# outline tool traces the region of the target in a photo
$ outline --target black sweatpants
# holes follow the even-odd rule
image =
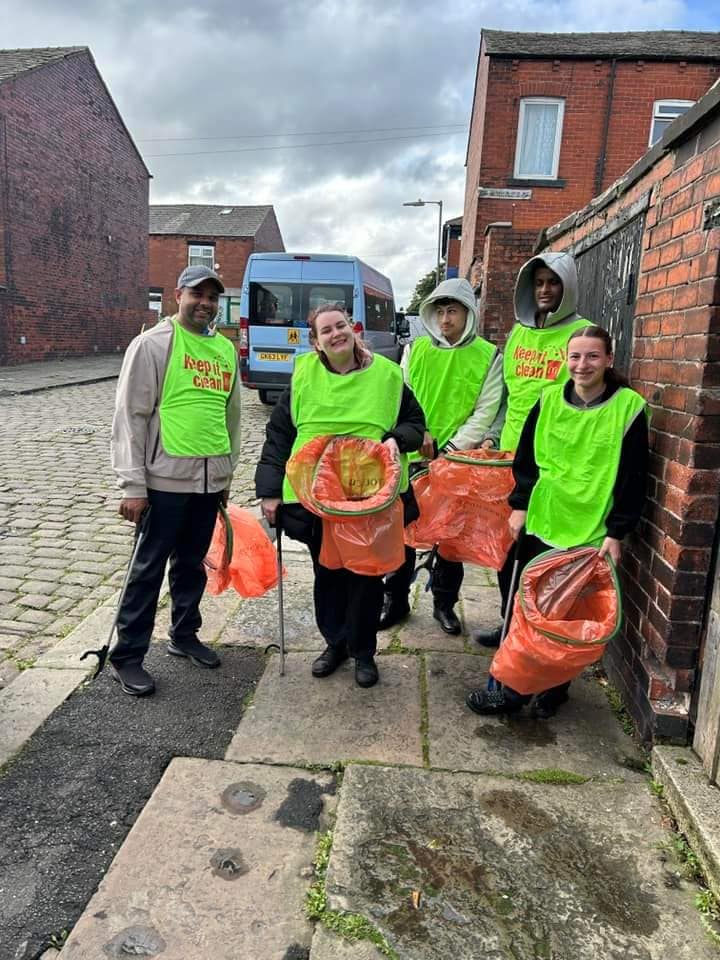
[[[508,603],[512,605],[517,591],[521,572],[525,565],[533,559],[550,548],[548,544],[531,534],[525,534],[520,541],[519,548],[517,540],[513,545],[503,566],[498,573],[498,580],[501,596],[501,614],[504,618]],[[538,697],[546,697],[551,701],[554,697],[561,696],[569,689],[570,681],[542,692]],[[532,695],[522,695],[505,686],[505,691],[527,703],[532,699]],[[519,549],[518,576],[514,585],[512,582],[512,573]]]
[[[432,589],[433,597],[437,606],[443,609],[450,609],[457,603],[464,576],[464,569],[462,563],[445,559],[438,554],[435,560]],[[407,599],[416,562],[416,552],[414,548],[405,546],[405,561],[399,569],[388,575],[385,580],[385,592],[401,603],[403,599]]]
[[[207,581],[203,561],[211,541],[221,494],[187,494],[148,490],[150,509],[144,535],[118,616],[117,629],[118,642],[110,657],[112,662],[141,662],[147,652],[152,635],[160,590],[168,559],[171,608],[170,638],[180,643],[194,637],[202,624],[199,606]]]
[[[383,577],[361,575],[345,569],[330,569],[320,564],[319,557],[322,540],[322,521],[299,504],[285,504],[281,508],[282,526],[289,536],[306,544],[310,550],[315,575],[313,592],[315,617],[318,628],[328,646],[344,648],[352,658],[365,658],[374,656],[377,648],[377,631],[383,603]]]

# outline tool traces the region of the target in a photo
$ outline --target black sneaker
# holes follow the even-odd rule
[[[561,687],[558,689],[552,689],[537,695],[531,707],[531,716],[540,719],[548,719],[552,717],[556,714],[558,707],[565,703],[569,700],[569,695],[566,687]]]
[[[357,658],[355,662],[355,680],[358,686],[365,688],[369,688],[377,683],[379,678],[378,670],[373,657]]]
[[[388,629],[394,626],[406,618],[410,613],[410,608],[406,597],[399,599],[393,595],[385,593],[384,597],[384,601],[378,628],[380,631]]]
[[[139,662],[119,662],[110,664],[111,677],[120,684],[121,689],[126,694],[139,697],[153,694],[155,690],[155,683],[150,673]]]
[[[480,629],[472,630],[470,635],[472,640],[482,646],[489,648],[499,648],[502,634],[502,627],[498,627],[491,630],[485,629]]]
[[[506,693],[504,689],[490,691],[481,689],[477,689],[470,692],[466,698],[466,705],[477,714],[492,716],[506,715],[516,713],[521,710],[523,703],[517,695]]]
[[[460,635],[462,631],[461,624],[452,607],[442,607],[434,603],[433,612],[433,616],[439,623],[443,631],[451,635]]]
[[[348,659],[348,655],[345,647],[327,646],[324,652],[313,661],[311,669],[312,675],[317,678],[322,678],[330,675],[336,671],[340,665]]]
[[[172,655],[187,658],[195,665],[210,668],[215,668],[220,666],[221,660],[215,651],[206,645],[202,643],[195,637],[182,641],[170,640],[167,646],[167,652]]]

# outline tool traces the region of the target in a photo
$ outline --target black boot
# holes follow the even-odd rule
[[[518,713],[522,708],[524,701],[517,693],[503,689],[490,691],[481,689],[477,689],[470,692],[466,698],[466,705],[475,713],[487,716],[498,716]]]
[[[460,635],[463,631],[459,620],[451,606],[441,606],[435,601],[433,608],[433,616],[439,623],[443,631],[451,635]]]
[[[358,686],[365,688],[371,687],[377,683],[379,677],[377,667],[373,657],[365,657],[363,658],[357,658],[355,662],[355,680]]]
[[[327,646],[324,652],[313,661],[311,669],[312,675],[317,678],[321,678],[326,677],[334,673],[343,662],[349,658],[345,647],[335,646]]]
[[[472,630],[470,635],[472,640],[482,646],[489,648],[499,648],[502,632],[502,627],[498,627],[490,630],[481,628],[480,629]]]
[[[111,665],[111,675],[114,680],[119,683],[123,692],[133,696],[146,696],[155,692],[155,685],[152,675],[143,667],[141,662],[133,661],[120,661]]]
[[[409,604],[406,596],[400,598],[393,594],[385,593],[381,615],[378,627],[380,631],[388,629],[396,625],[408,616],[410,612]]]

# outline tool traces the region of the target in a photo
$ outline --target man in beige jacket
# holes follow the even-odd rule
[[[215,331],[214,322],[223,285],[218,275],[206,267],[190,266],[180,274],[175,293],[179,311],[134,339],[128,348],[119,377],[111,445],[112,464],[123,496],[118,510],[124,518],[142,526],[142,539],[116,623],[118,640],[110,655],[113,676],[126,694],[141,696],[155,692],[154,679],[142,665],[152,634],[160,588],[168,560],[171,603],[170,642],[168,652],[205,668],[221,665],[216,652],[199,641],[197,634],[202,622],[199,606],[207,580],[202,563],[212,536],[219,503],[226,502],[240,447],[240,388],[237,357],[233,343]]]

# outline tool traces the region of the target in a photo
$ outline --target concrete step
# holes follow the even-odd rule
[[[183,758],[173,760],[63,948],[61,960],[93,960],[131,956],[160,957],[164,960],[236,960],[241,957],[275,960],[307,956],[313,930],[305,917],[305,896],[312,880],[317,831],[326,827],[335,806],[335,778],[329,774],[313,774],[305,770]]]
[[[713,960],[717,949],[705,934],[693,902],[697,887],[682,877],[662,846],[667,843],[660,807],[644,782],[618,784],[591,783],[575,786],[540,785],[511,779],[415,769],[352,765],[345,772],[326,881],[328,909],[363,916],[385,940],[389,956],[404,960],[538,958],[633,960]],[[376,960],[378,952],[367,940],[348,945],[327,930],[317,930],[310,960]]]

